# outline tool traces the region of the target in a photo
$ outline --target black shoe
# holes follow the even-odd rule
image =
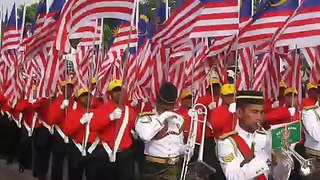
[[[19,166],[19,172],[22,173],[24,172],[24,167],[23,166]]]

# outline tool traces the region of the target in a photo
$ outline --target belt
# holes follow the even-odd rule
[[[148,156],[148,154],[145,158],[145,160],[151,162],[160,164],[175,165],[180,162],[181,159],[180,156],[178,156],[171,158],[164,158],[158,157]]]
[[[307,148],[306,149],[306,154],[312,155],[318,157],[316,158],[320,160],[320,151],[314,150]]]

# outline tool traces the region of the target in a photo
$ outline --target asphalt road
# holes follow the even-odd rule
[[[19,173],[18,169],[18,165],[19,164],[15,163],[11,165],[6,165],[6,161],[2,159],[0,161],[0,180],[35,180],[37,179],[32,177],[32,173],[30,170],[26,170],[22,173]]]

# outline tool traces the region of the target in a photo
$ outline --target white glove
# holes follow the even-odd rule
[[[275,101],[271,106],[272,108],[276,108],[279,107],[279,101]]]
[[[65,101],[64,99],[60,107],[62,109],[64,109],[69,106],[69,100],[65,99]]]
[[[121,118],[122,110],[118,108],[116,108],[109,116],[111,121],[113,121],[117,119],[120,119]]]
[[[131,102],[131,107],[135,107],[138,103],[138,100],[136,99]]]
[[[234,113],[236,112],[236,103],[234,102],[230,104],[228,110],[229,112]]]
[[[209,109],[210,110],[211,110],[215,108],[216,106],[216,102],[212,102],[208,105]]]
[[[161,123],[163,124],[166,119],[171,119],[177,117],[177,114],[169,111],[165,111],[167,112],[164,112],[160,115],[158,119],[160,122]]]
[[[85,113],[80,120],[81,125],[82,124],[85,124],[90,122],[93,116],[93,115],[92,111],[91,113]]]
[[[296,111],[295,107],[292,107],[288,108],[289,111],[292,118],[294,116]]]
[[[188,115],[192,118],[193,118],[197,115],[197,111],[194,109],[189,109],[188,111]]]
[[[181,145],[180,148],[179,153],[182,155],[186,155],[190,154],[190,159],[194,154],[194,148],[192,148],[187,145]]]

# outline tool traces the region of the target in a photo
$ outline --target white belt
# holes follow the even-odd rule
[[[39,120],[39,123],[43,125],[43,126],[49,130],[50,134],[53,134],[54,130],[53,126],[48,125],[47,123],[41,120]]]
[[[60,128],[61,127],[59,127],[56,125],[54,126],[57,131],[59,134],[63,139],[65,143],[69,143],[68,137],[66,136]]]
[[[91,145],[88,150],[88,154],[89,153],[91,154],[95,148],[96,148],[100,141],[100,138],[97,137],[93,143]],[[112,154],[112,150],[108,144],[109,143],[103,142],[102,141],[102,145],[105,150],[107,153],[109,157],[110,158]]]

